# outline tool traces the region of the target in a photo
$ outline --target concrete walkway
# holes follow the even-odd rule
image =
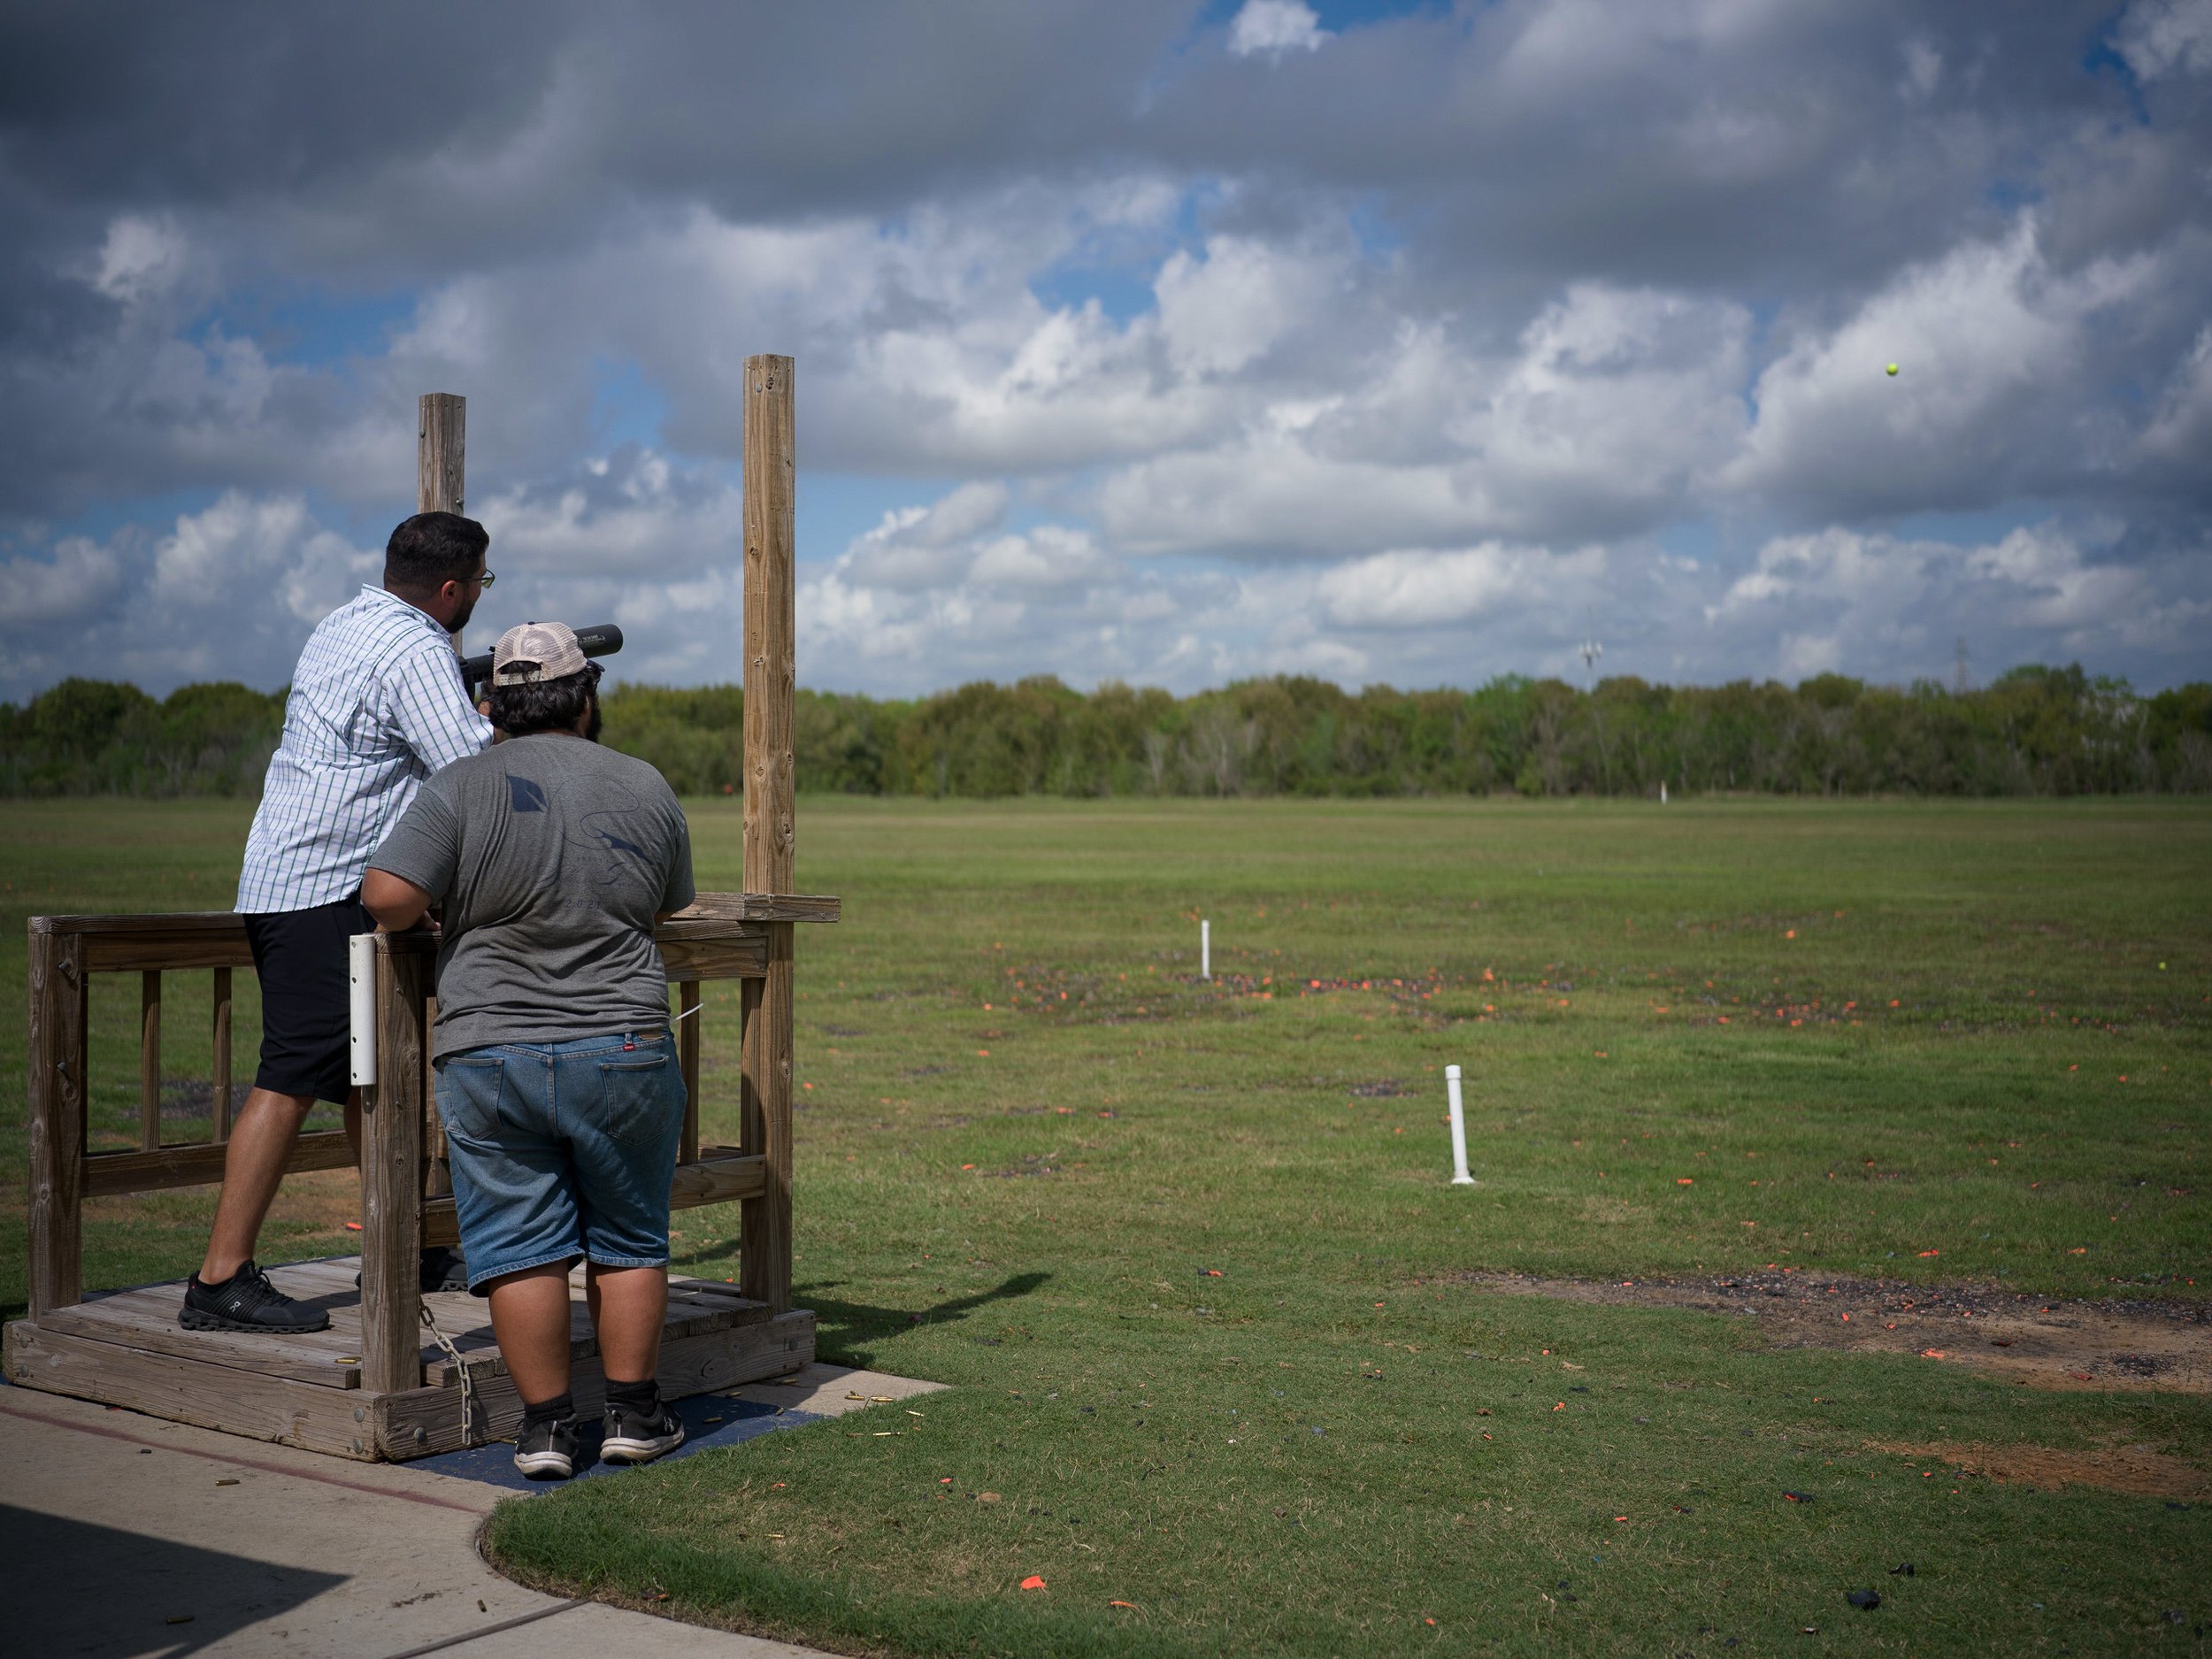
[[[594,1603],[565,1601],[512,1585],[486,1566],[474,1547],[478,1527],[507,1490],[505,1457],[488,1451],[456,1472],[352,1463],[17,1387],[0,1386],[0,1465],[8,1471],[0,1505],[0,1572],[4,1572],[5,1647],[14,1653],[117,1659],[206,1654],[392,1659],[430,1653],[481,1659],[804,1659],[815,1651],[705,1630]],[[751,1438],[779,1417],[795,1425],[934,1389],[933,1385],[817,1363],[787,1385],[754,1385],[733,1392],[725,1416],[735,1438]],[[712,1414],[715,1401],[703,1396],[692,1409]]]

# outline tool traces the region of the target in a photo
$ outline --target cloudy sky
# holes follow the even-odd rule
[[[527,615],[624,624],[626,675],[679,684],[737,679],[739,367],[759,350],[798,358],[802,682],[895,694],[1040,672],[1190,688],[1265,672],[1422,686],[1566,672],[1594,628],[1608,670],[1663,679],[1949,676],[1962,637],[1977,680],[2020,661],[2070,662],[2159,687],[2212,671],[2212,0],[1494,0],[1494,4],[970,0],[838,4],[386,4],[366,6],[11,6],[0,31],[0,698],[72,675],[281,685],[313,621],[379,571],[384,535],[411,507],[416,394],[469,397],[469,492],[501,576],[469,643]]]

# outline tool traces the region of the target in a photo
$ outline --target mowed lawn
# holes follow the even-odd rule
[[[858,1650],[938,1654],[2199,1652],[2212,1624],[2212,1503],[1985,1479],[1876,1447],[2152,1448],[2212,1470],[2212,1409],[2195,1394],[2037,1390],[1916,1356],[1771,1348],[1752,1319],[1499,1294],[1484,1272],[1611,1279],[1783,1267],[2076,1296],[2201,1301],[2212,1287],[2212,810],[2193,803],[890,803],[804,798],[798,886],[844,895],[842,924],[800,930],[796,1278],[831,1357],[955,1385],[948,1393],[507,1505],[490,1541],[511,1571],[675,1614]],[[22,1007],[22,918],[43,910],[222,907],[248,817],[235,803],[6,805],[0,979]],[[87,1235],[89,1283],[180,1275],[197,1257],[209,1194],[103,1202]],[[136,1120],[136,984],[96,992],[97,1120],[120,1137]],[[297,1181],[272,1227],[270,1257],[344,1250],[353,1187],[342,1174]],[[204,976],[173,976],[168,1070],[204,1076]],[[735,1006],[708,1006],[709,1130],[733,1135]],[[693,803],[702,887],[739,886],[738,811]],[[679,1266],[733,1274],[735,1210],[680,1216]],[[9,1182],[0,1301],[22,1302],[22,1133],[0,1148]],[[1475,1187],[1451,1187],[1441,1068],[1463,1065]],[[0,1102],[19,1124],[22,1032],[0,1033]],[[1213,921],[1215,982],[1196,980],[1199,918]]]

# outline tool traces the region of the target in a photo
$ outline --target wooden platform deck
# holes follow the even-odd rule
[[[6,1325],[4,1368],[10,1381],[237,1433],[365,1460],[403,1461],[511,1436],[521,1406],[496,1350],[486,1302],[464,1293],[427,1294],[421,1300],[468,1371],[469,1422],[465,1434],[460,1369],[426,1328],[420,1351],[421,1386],[381,1394],[362,1388],[359,1257],[348,1256],[272,1266],[269,1276],[280,1290],[327,1310],[327,1331],[285,1337],[184,1331],[176,1322],[184,1288],[181,1281],[122,1290]],[[671,1399],[795,1371],[814,1358],[815,1316],[803,1310],[779,1315],[722,1281],[672,1277],[658,1380]],[[580,1411],[596,1410],[604,1389],[579,1271],[572,1279],[573,1392]]]
[[[28,1318],[6,1327],[0,1363],[15,1383],[343,1456],[401,1461],[511,1435],[521,1408],[491,1340],[485,1304],[462,1294],[418,1297],[415,1266],[423,1246],[457,1241],[457,1217],[429,1062],[435,936],[426,931],[376,934],[368,969],[373,985],[359,1148],[334,1132],[300,1139],[289,1169],[360,1168],[365,1296],[355,1288],[356,1258],[295,1263],[271,1270],[279,1286],[328,1308],[332,1329],[302,1340],[186,1333],[175,1324],[180,1283],[84,1298],[84,1206],[90,1197],[219,1184],[227,1167],[233,1100],[233,974],[255,962],[242,916],[230,912],[33,916],[28,920]],[[669,1015],[687,1099],[670,1206],[740,1205],[738,1285],[678,1280],[662,1352],[662,1390],[678,1397],[795,1371],[814,1357],[814,1315],[791,1308],[795,928],[840,919],[837,898],[795,895],[795,409],[792,359],[758,353],[744,358],[742,445],[742,607],[728,619],[743,634],[742,892],[703,894],[654,936],[677,1005]],[[173,1141],[164,1122],[163,1009],[180,1010],[174,975],[209,972],[210,1122],[203,1139]],[[92,980],[113,973],[138,978],[138,1146],[103,1148],[115,1102],[95,1094]],[[418,511],[461,511],[464,399],[437,392],[418,404]],[[709,983],[727,979],[737,995],[710,999],[736,1015],[735,1148],[700,1146]],[[596,1409],[604,1386],[578,1299],[573,1391],[580,1409]],[[425,1308],[461,1356],[457,1363],[418,1324]]]

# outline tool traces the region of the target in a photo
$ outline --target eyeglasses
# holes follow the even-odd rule
[[[477,579],[477,585],[481,588],[488,588],[493,585],[495,580],[495,573],[488,569],[485,569]]]

